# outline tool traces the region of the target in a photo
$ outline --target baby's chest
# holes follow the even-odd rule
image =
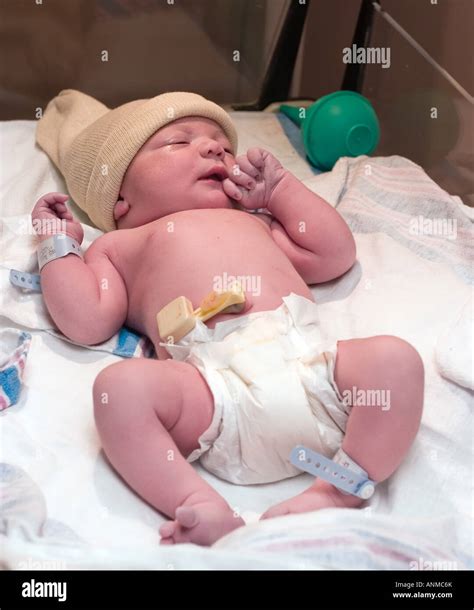
[[[143,256],[149,260],[170,260],[179,262],[182,268],[188,265],[193,268],[200,264],[209,267],[238,260],[242,261],[253,260],[266,248],[272,239],[263,226],[255,225],[259,221],[243,222],[223,222],[218,219],[204,224],[181,223],[171,220],[157,226],[150,233],[144,245]]]

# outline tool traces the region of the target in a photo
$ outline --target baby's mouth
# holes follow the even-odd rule
[[[215,174],[210,174],[212,175],[205,177],[199,179],[201,180],[218,182],[221,183],[223,180],[219,175]]]
[[[222,189],[223,177],[222,179],[219,175],[213,174],[209,176],[200,178],[198,181],[203,183],[214,188],[218,187],[216,188]]]
[[[227,177],[227,170],[223,166],[219,165],[214,165],[213,167],[209,167],[208,171],[204,175],[199,178],[199,180],[210,181],[214,182],[219,183],[223,182]]]

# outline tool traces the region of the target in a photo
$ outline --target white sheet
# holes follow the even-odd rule
[[[415,239],[406,232],[406,222],[421,210],[425,214],[438,214],[447,205],[467,236],[471,225],[459,201],[437,188],[419,168],[397,158],[369,160],[375,174],[365,176],[366,160],[341,160],[332,173],[315,176],[291,147],[274,115],[234,113],[241,138],[240,151],[252,145],[266,146],[295,174],[337,206],[355,231],[359,262],[342,279],[313,288],[329,338],[342,339],[386,333],[398,335],[413,343],[424,359],[427,385],[422,428],[405,462],[389,481],[379,486],[370,508],[387,527],[394,521],[419,530],[421,539],[436,548],[450,549],[450,556],[467,563],[471,555],[472,449],[472,395],[467,389],[439,375],[434,356],[435,342],[470,294],[468,263],[463,241],[453,245],[440,238],[434,247],[428,236]],[[37,331],[34,335],[25,376],[25,386],[19,403],[1,414],[1,461],[15,466],[16,479],[26,481],[23,470],[34,483],[35,506],[43,506],[44,512],[17,511],[3,522],[3,532],[10,531],[2,557],[13,568],[26,557],[66,561],[67,566],[120,567],[166,566],[169,561],[177,567],[298,567],[302,555],[297,544],[288,543],[288,535],[297,530],[317,538],[330,511],[286,518],[237,530],[218,543],[215,549],[198,549],[189,545],[182,549],[158,548],[158,527],[163,518],[128,489],[103,459],[92,416],[91,386],[99,370],[120,358],[76,347]],[[0,185],[3,217],[29,212],[37,198],[45,192],[64,189],[64,185],[44,154],[33,147],[33,122],[18,121],[1,124],[3,173]],[[305,489],[312,479],[307,475],[270,485],[237,487],[217,479],[199,468],[201,473],[250,522],[269,506]],[[260,550],[258,540],[270,527],[273,540],[286,540],[285,554]],[[330,516],[343,529],[344,510]],[[17,326],[8,319],[0,319],[1,326]],[[328,567],[313,560],[311,567]],[[444,526],[449,518],[449,537]],[[74,546],[79,538],[84,545]]]

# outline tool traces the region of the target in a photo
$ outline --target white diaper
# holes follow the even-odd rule
[[[188,457],[189,463],[199,458],[204,467],[218,477],[237,484],[268,483],[301,474],[289,461],[290,451],[297,445],[304,445],[331,458],[341,445],[349,412],[334,381],[334,372],[337,343],[323,345],[316,303],[291,292],[277,310],[255,313],[218,323],[212,330],[199,320],[193,331],[175,345],[163,344],[174,359],[185,360],[195,366],[205,378],[214,397],[215,409],[212,423],[199,439],[200,447]]]

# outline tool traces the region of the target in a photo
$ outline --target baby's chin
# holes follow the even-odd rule
[[[232,200],[223,192],[218,193],[216,192],[204,197],[201,197],[195,201],[194,205],[188,209],[234,209],[234,205]]]
[[[220,193],[216,191],[207,195],[199,197],[186,199],[186,205],[171,207],[167,212],[163,213],[157,212],[155,216],[140,219],[139,217],[132,220],[128,214],[126,214],[116,220],[116,225],[117,229],[127,229],[139,227],[171,214],[179,212],[200,209],[241,209],[239,205],[230,198],[222,191]]]

